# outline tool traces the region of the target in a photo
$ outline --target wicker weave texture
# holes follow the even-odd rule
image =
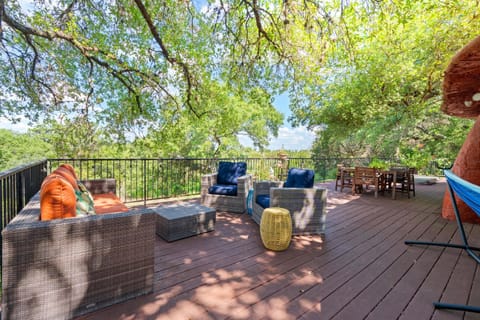
[[[254,195],[252,219],[258,224],[260,224],[264,208],[257,204],[255,200],[258,194],[270,194],[270,207],[280,207],[289,210],[292,221],[292,235],[301,235],[324,234],[326,221],[326,212],[327,190],[315,188],[281,188],[275,187],[279,183],[269,183],[272,187],[268,189],[268,182],[260,182],[254,184]]]
[[[48,221],[38,221],[40,209],[38,193],[2,232],[3,241],[2,270],[2,319],[68,319],[153,291],[155,227],[155,213],[150,210],[134,210],[127,212]]]
[[[268,249],[276,251],[284,251],[289,247],[292,235],[292,223],[289,211],[286,209],[274,207],[265,209],[263,213],[260,225],[260,233],[263,244]]]
[[[156,214],[156,233],[166,241],[173,241],[211,231],[215,230],[216,214],[216,210],[212,208],[196,204],[175,204],[177,205],[164,206],[153,208]]]
[[[237,196],[232,196],[209,194],[207,189],[217,183],[217,172],[212,174],[204,175],[201,179],[201,201],[202,205],[215,208],[219,211],[225,211],[237,213],[244,213],[246,210],[246,201],[249,189],[251,188],[252,183],[252,179],[251,175],[246,175],[238,178],[238,183]]]

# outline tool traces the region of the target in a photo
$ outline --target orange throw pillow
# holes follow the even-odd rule
[[[68,170],[73,176],[77,181],[78,179],[78,178],[72,165],[68,164],[63,164],[59,166],[59,168],[63,168]]]
[[[76,215],[76,198],[74,189],[70,183],[62,176],[56,173],[52,173],[44,179],[41,187],[40,196],[40,220],[48,220],[75,217]]]
[[[61,167],[64,165],[62,165],[52,172],[52,174],[56,174],[62,177],[68,181],[72,186],[74,189],[78,191],[79,189],[76,176],[74,172],[72,173],[68,168],[64,167]]]

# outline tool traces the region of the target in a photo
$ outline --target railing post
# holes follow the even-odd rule
[[[147,182],[146,184],[147,179],[146,162],[148,160],[144,159],[143,160],[143,189],[144,207],[146,207],[147,197]]]
[[[24,176],[24,172],[26,171],[23,171],[16,175],[16,182],[15,180],[16,186],[16,213],[20,212],[24,205],[25,189]]]

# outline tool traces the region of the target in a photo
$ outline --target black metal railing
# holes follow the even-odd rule
[[[47,174],[47,160],[42,161],[27,165],[22,166],[6,171],[0,173],[0,199],[1,221],[1,226],[2,230],[9,223],[31,198],[36,193],[40,190],[41,183]]]
[[[146,201],[173,197],[197,195],[200,193],[200,186],[201,176],[208,173],[215,172],[220,161],[243,161],[247,162],[248,173],[252,174],[256,180],[285,180],[288,169],[294,167],[315,169],[316,175],[316,182],[334,178],[336,174],[336,164],[342,163],[348,166],[368,165],[370,158],[252,158],[236,159],[226,158],[218,159],[196,158],[146,159],[142,158],[130,159],[116,159],[106,158],[104,159],[48,159],[49,172],[63,163],[71,164],[75,169],[79,179],[115,178],[117,182],[117,195],[126,203],[131,202]]]
[[[63,163],[71,164],[75,169],[79,180],[107,178],[115,178],[117,183],[117,194],[125,203],[132,202],[145,201],[175,197],[196,195],[200,194],[201,176],[208,173],[215,172],[220,161],[247,161],[248,172],[258,179],[282,178],[286,176],[288,166],[314,168],[314,163],[312,159],[304,158],[296,158],[285,160],[274,158],[220,159],[191,158],[185,159],[111,159],[48,159],[48,166],[49,172]]]
[[[370,158],[250,158],[237,159],[225,158],[219,159],[197,158],[145,159],[147,158],[123,159],[104,158],[106,159],[50,159],[29,165],[22,166],[5,172],[0,173],[0,196],[2,223],[2,228],[20,211],[33,194],[39,190],[41,182],[47,174],[63,163],[68,163],[74,166],[79,179],[115,178],[117,182],[117,195],[125,202],[145,202],[152,200],[183,196],[191,196],[200,194],[200,186],[201,176],[207,173],[215,172],[220,161],[243,161],[247,162],[248,173],[252,174],[256,180],[268,180],[272,179],[285,180],[289,168],[295,167],[315,169],[317,183],[336,177],[336,165],[341,163],[347,166],[366,166],[371,162]],[[391,161],[391,159],[380,159],[386,161]]]

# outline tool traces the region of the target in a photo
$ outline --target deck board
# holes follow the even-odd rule
[[[247,216],[218,211],[215,231],[169,243],[157,237],[155,252],[155,276],[154,293],[124,302],[78,318],[84,320],[107,319],[301,319],[420,319],[480,319],[480,315],[455,311],[434,310],[432,301],[480,304],[480,268],[464,253],[458,250],[433,247],[403,245],[406,239],[416,239],[458,242],[456,223],[443,220],[440,215],[446,184],[441,182],[434,185],[417,185],[417,196],[409,199],[403,194],[398,194],[395,201],[388,194],[374,199],[373,193],[352,196],[350,192],[334,192],[332,184],[322,186],[329,187],[327,228],[324,236],[295,236],[288,250],[281,252],[268,251],[262,246],[258,226]],[[480,244],[480,225],[467,225],[466,229],[473,243]]]

